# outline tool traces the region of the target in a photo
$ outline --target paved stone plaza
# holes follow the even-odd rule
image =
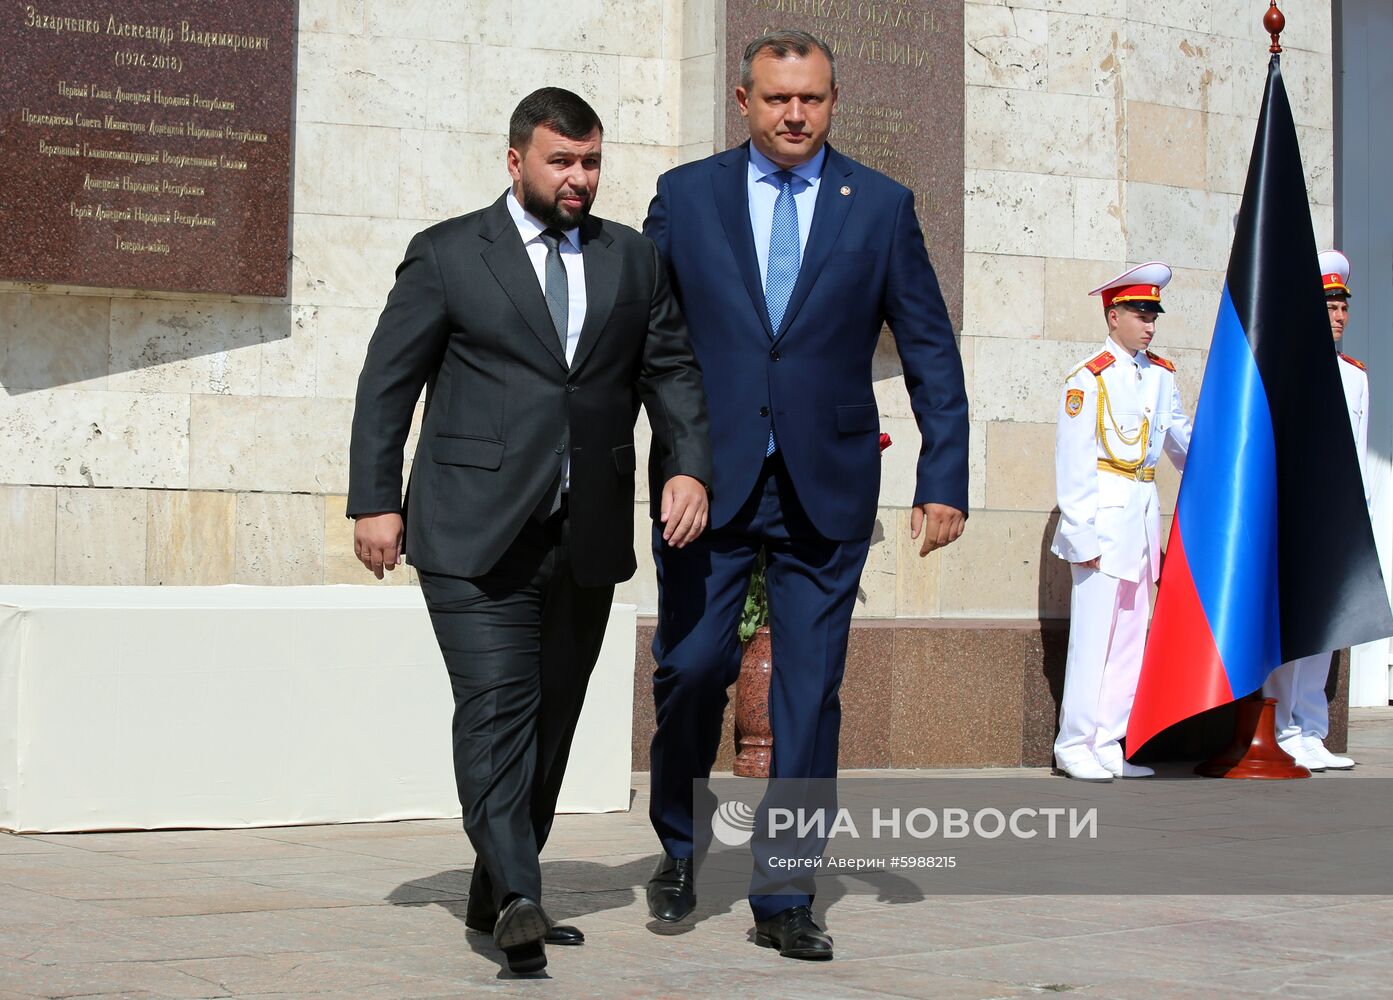
[[[867,997],[1000,998],[1065,993],[1081,997],[1156,1000],[1268,997],[1350,998],[1393,997],[1393,897],[1283,896],[1064,896],[884,898],[825,888],[818,901],[837,943],[831,965],[788,961],[750,942],[751,919],[738,886],[703,886],[697,923],[661,938],[650,929],[641,889],[653,865],[653,840],[646,818],[646,775],[639,775],[630,813],[560,818],[542,864],[552,916],[580,925],[589,939],[584,948],[550,948],[549,978],[518,980],[500,971],[501,956],[486,938],[465,932],[462,920],[471,857],[457,823],[447,821],[246,830],[0,837],[0,999],[75,997],[139,998],[286,997],[394,998],[483,996],[852,998]],[[1316,782],[1393,777],[1393,710],[1354,710],[1349,746],[1361,765],[1354,773],[1317,775]]]

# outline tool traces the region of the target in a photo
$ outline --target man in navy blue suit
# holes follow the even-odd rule
[[[837,771],[841,683],[855,597],[876,517],[880,477],[879,420],[872,382],[872,358],[884,322],[894,334],[921,440],[911,526],[922,556],[959,538],[967,511],[968,415],[960,355],[907,188],[832,149],[826,141],[838,94],[834,55],[824,42],[802,31],[779,31],[757,38],[745,51],[736,99],[749,128],[749,143],[664,173],[644,226],[668,266],[704,376],[714,463],[709,531],[693,545],[676,550],[654,537],[661,610],[654,644],[657,729],[652,746],[651,818],[664,852],[647,892],[650,911],[660,921],[679,921],[695,909],[693,782],[707,778],[716,756],[727,689],[739,672],[738,620],[756,556],[764,549],[775,666],[768,705],[774,740],[771,778],[834,779]],[[794,958],[832,958],[831,939],[811,916],[812,888],[760,893],[760,849],[756,840],[756,885],[750,897],[758,942]]]

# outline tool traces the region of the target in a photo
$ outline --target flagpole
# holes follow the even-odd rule
[[[1393,615],[1378,558],[1338,363],[1332,354],[1297,129],[1282,74],[1280,32],[1286,20],[1273,1],[1264,9],[1263,26],[1272,39],[1262,103],[1170,534],[1162,576],[1127,729],[1127,748],[1132,754],[1173,724],[1258,691],[1281,664],[1393,635]]]
[[[1195,767],[1194,773],[1203,777],[1238,779],[1293,779],[1310,778],[1311,771],[1299,764],[1278,745],[1275,730],[1276,699],[1265,697],[1259,690],[1238,700],[1236,707],[1235,730],[1231,744],[1220,753]],[[1271,38],[1270,53],[1278,58],[1282,50],[1279,37],[1285,26],[1285,17],[1278,7],[1277,0],[1270,0],[1270,5],[1263,17],[1263,26]]]

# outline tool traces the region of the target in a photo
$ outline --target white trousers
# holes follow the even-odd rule
[[[1279,740],[1298,735],[1312,736],[1324,740],[1329,734],[1329,709],[1325,688],[1333,654],[1326,652],[1297,659],[1283,664],[1270,673],[1263,686],[1263,696],[1277,699],[1275,723],[1276,735]]]
[[[1078,764],[1091,758],[1117,760],[1122,754],[1118,743],[1125,735],[1139,677],[1149,619],[1151,586],[1149,560],[1144,556],[1137,584],[1094,570],[1072,565],[1071,616],[1064,688],[1058,734],[1053,748],[1057,764]]]

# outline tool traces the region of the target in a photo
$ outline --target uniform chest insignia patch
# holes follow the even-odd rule
[[[1085,367],[1096,376],[1105,370],[1115,362],[1115,358],[1109,351],[1104,351],[1085,364]]]
[[[1168,360],[1160,356],[1155,354],[1148,350],[1145,355],[1151,362],[1173,373],[1176,371],[1174,364]]]
[[[1340,353],[1338,357],[1362,371],[1366,371],[1367,369],[1364,363],[1345,354]]]
[[[1069,389],[1066,394],[1065,405],[1066,413],[1071,417],[1078,416],[1082,410],[1084,399],[1084,392],[1079,389]]]

